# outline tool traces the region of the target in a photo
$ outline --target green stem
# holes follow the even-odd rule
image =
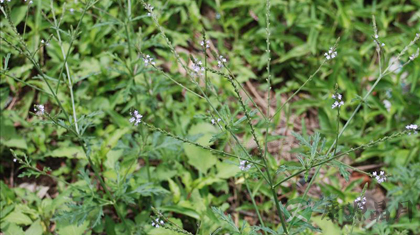
[[[261,225],[264,227],[265,227],[264,221],[263,220],[261,216],[258,208],[253,195],[251,190],[250,189],[248,181],[245,175],[244,176],[245,180],[245,184],[248,192],[251,198],[254,208],[254,209],[256,212]],[[264,234],[267,235],[267,233],[268,232],[264,231]]]
[[[80,145],[81,143],[84,152],[88,160],[88,161],[92,168],[96,177],[99,181],[107,196],[112,202],[112,204],[115,209],[118,216],[122,221],[124,225],[127,229],[128,233],[131,234],[131,229],[129,225],[127,223],[119,207],[117,202],[112,195],[108,188],[103,179],[99,174],[99,171],[93,162],[86,148],[85,144],[79,136]]]
[[[152,131],[157,131],[168,136],[181,141],[209,151],[215,154],[228,157],[237,158],[238,156],[219,150],[213,149],[209,147],[204,146],[195,142],[193,142],[189,140],[175,135],[162,129],[156,127],[150,124],[143,122],[142,123],[142,124]],[[241,158],[239,159],[245,160],[257,165],[262,166],[262,164],[249,159],[249,158],[238,157]]]
[[[325,64],[326,60],[324,59],[321,64],[315,72],[299,87],[284,103],[277,109],[275,113],[270,119],[271,122],[282,110],[289,101],[301,91],[303,87],[305,87],[307,83],[311,81],[315,75],[319,72],[324,64]]]
[[[54,22],[56,25],[56,31],[60,48],[61,48],[61,52],[64,60],[64,63],[67,75],[68,83],[69,88],[70,92],[72,107],[73,116],[76,133],[79,134],[79,132],[77,120],[77,116],[75,106],[73,90],[73,85],[70,72],[67,61],[66,52],[65,54],[61,38],[60,30],[59,30],[53,7],[53,2],[51,1],[52,12],[54,20]],[[69,50],[67,51],[70,51],[70,47]]]
[[[392,135],[381,138],[377,140],[361,146],[355,148],[351,148],[351,149],[347,151],[320,162],[313,165],[308,169],[298,170],[300,171],[296,172],[280,181],[275,184],[274,187],[276,187],[290,179],[306,171],[315,167],[320,166],[338,158],[343,156],[360,149],[364,149],[375,145],[388,140],[391,139],[395,138],[408,133],[407,131],[403,131],[403,132],[396,133]],[[340,162],[341,164],[346,165],[346,166],[354,170],[357,169],[346,164]],[[360,170],[358,170],[358,171],[366,174],[370,176],[372,175],[368,173]]]

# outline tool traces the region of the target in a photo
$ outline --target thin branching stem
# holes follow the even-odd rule
[[[400,132],[387,136],[386,136],[375,141],[373,141],[367,144],[356,147],[332,157],[314,164],[308,169],[304,169],[300,170],[281,180],[274,185],[274,187],[276,187],[280,185],[290,179],[310,169],[323,165],[341,157],[347,155],[352,152],[362,149],[365,149],[376,145],[383,142],[399,137],[405,134],[407,134],[407,131],[402,131],[404,132]],[[360,170],[357,171],[364,173],[369,176],[373,176],[370,173],[364,172]],[[344,163],[340,162],[340,164],[346,165],[348,167],[354,170],[356,170],[352,167]]]
[[[204,146],[200,144],[181,137],[180,137],[169,132],[145,122],[142,122],[142,124],[152,131],[157,131],[163,134],[178,140],[185,143],[190,144],[195,146],[209,151],[215,154],[222,156],[228,157],[235,158],[239,157],[241,160],[245,160],[257,165],[262,166],[264,166],[262,164],[255,161],[248,159],[250,158],[245,158],[241,157],[219,150]]]
[[[53,5],[53,1],[51,1],[51,7],[55,25],[58,41],[61,51],[64,61],[64,65],[66,70],[68,82],[68,86],[69,88],[73,114],[74,124],[76,132],[77,133],[79,134],[79,130],[78,126],[77,115],[75,105],[73,90],[73,84],[70,72],[69,66],[68,66],[66,54],[64,50],[63,43],[61,39],[61,36],[58,23],[57,22]],[[84,15],[83,13],[82,18]],[[70,51],[70,47],[69,50],[67,51]]]

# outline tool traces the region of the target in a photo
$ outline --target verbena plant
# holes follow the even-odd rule
[[[270,0],[265,3],[266,29],[266,82],[267,107],[260,107],[238,80],[225,57],[221,55],[204,30],[200,42],[201,52],[184,56],[179,53],[160,24],[158,11],[151,5],[141,0],[137,4],[142,4],[148,15],[137,16],[132,9],[133,1],[118,1],[120,9],[117,15],[102,10],[94,5],[99,1],[87,0],[78,16],[78,24],[69,31],[62,31],[61,26],[65,12],[75,12],[63,6],[60,18],[52,0],[48,8],[42,10],[44,20],[50,24],[51,34],[37,46],[29,46],[14,22],[8,1],[4,1],[0,8],[8,27],[2,32],[1,39],[4,45],[19,52],[31,63],[35,71],[34,78],[42,80],[43,86],[35,86],[14,76],[9,63],[10,53],[5,57],[2,76],[24,83],[51,98],[50,104],[38,103],[34,107],[34,114],[44,119],[41,125],[52,124],[66,133],[65,137],[76,146],[80,146],[83,152],[76,152],[87,160],[89,167],[81,166],[79,170],[80,184],[70,183],[50,173],[51,169],[45,167],[41,170],[35,166],[35,160],[20,151],[11,150],[16,161],[24,171],[20,176],[26,177],[45,175],[59,181],[69,189],[67,196],[71,200],[54,213],[53,221],[65,221],[87,230],[95,229],[111,221],[122,221],[115,227],[118,234],[146,234],[153,227],[166,229],[166,234],[220,234],[227,232],[234,234],[299,234],[309,230],[316,232],[321,230],[312,224],[311,214],[324,212],[319,208],[329,203],[326,197],[310,207],[305,205],[309,190],[319,175],[321,168],[328,166],[337,167],[341,175],[349,182],[349,169],[374,178],[379,183],[386,181],[388,176],[384,171],[369,173],[344,163],[342,158],[353,152],[374,147],[389,140],[416,133],[418,125],[408,123],[405,130],[350,148],[340,139],[362,107],[368,109],[368,99],[383,78],[404,67],[418,57],[419,49],[410,55],[408,51],[420,38],[419,34],[391,61],[387,63],[384,48],[373,17],[372,40],[375,44],[378,71],[376,79],[368,91],[352,101],[346,101],[338,87],[331,87],[331,108],[336,110],[336,132],[333,139],[316,132],[310,136],[305,133],[291,133],[299,142],[299,147],[294,154],[300,165],[280,164],[268,150],[268,144],[280,137],[270,134],[276,129],[283,110],[320,72],[323,67],[331,63],[339,56],[340,40],[336,40],[320,61],[318,69],[303,82],[300,87],[272,112],[270,112],[273,101],[271,59]],[[165,207],[167,190],[155,184],[151,171],[151,155],[164,155],[167,148],[178,154],[181,147],[196,154],[213,154],[240,169],[236,176],[242,180],[258,221],[258,225],[250,226],[245,222],[239,226],[230,215],[226,215],[223,208],[213,207],[210,213],[223,223],[216,224],[199,217],[200,224],[194,232],[185,230],[177,221],[169,218],[170,205]],[[110,17],[112,21],[101,23],[120,29],[125,36],[122,46],[126,51],[125,55],[110,54],[111,58],[116,61],[116,71],[131,80],[126,90],[128,99],[123,98],[132,105],[122,110],[126,119],[114,112],[106,112],[123,128],[114,136],[101,140],[91,137],[86,131],[95,124],[95,116],[105,114],[97,112],[81,116],[73,87],[78,81],[73,73],[68,59],[72,51],[72,45],[82,32],[80,27],[86,15],[95,10]],[[138,93],[155,89],[147,77],[160,74],[175,86],[179,86],[189,99],[198,99],[206,103],[209,113],[194,116],[217,128],[216,134],[204,138],[199,129],[187,135],[185,130],[155,127],[139,100]],[[163,62],[144,52],[131,23],[143,18],[148,19],[155,25],[189,82],[185,84],[161,66]],[[121,137],[130,131],[134,132],[127,145],[119,148],[134,148],[135,154],[121,162],[115,160],[109,170],[104,171],[104,160]],[[288,199],[293,203],[284,204],[280,199],[282,184],[290,181],[301,175],[308,184],[302,196]],[[51,73],[44,69],[38,51],[53,43],[59,48],[61,66]],[[213,80],[214,76],[229,81],[239,108],[229,106],[229,102],[220,98],[218,89]],[[259,195],[270,196],[277,215],[269,218],[262,216],[260,207],[255,199]],[[127,218],[128,210],[137,203],[153,212],[150,218],[139,212],[139,217]],[[190,175],[184,175],[183,182],[186,186],[200,188],[218,182],[207,179],[191,183]],[[138,158],[143,159],[146,167],[146,179],[137,184],[136,177]],[[358,104],[342,126],[340,110],[351,103]],[[367,184],[354,202],[355,210],[363,210],[366,201],[365,196]],[[59,91],[63,85],[68,88],[70,102],[65,102]],[[244,142],[244,136],[251,136],[256,148],[248,148]],[[143,75],[147,89],[140,89],[139,75]],[[169,188],[173,191],[179,190],[173,180],[169,179]],[[353,229],[361,215],[355,213],[350,233]],[[196,217],[193,211],[172,211]],[[103,217],[110,209],[116,218]],[[43,220],[45,226],[50,226],[50,218]],[[138,224],[140,220],[147,220],[150,225]],[[400,60],[406,60],[403,64],[396,66]],[[130,122],[130,128],[125,127]],[[26,30],[26,21],[23,36]]]

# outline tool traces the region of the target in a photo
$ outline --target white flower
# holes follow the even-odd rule
[[[248,161],[244,160],[242,160],[241,162],[240,160],[240,164],[239,166],[240,170],[244,171],[248,171],[251,167],[251,166]]]
[[[74,14],[74,10],[75,9],[71,8],[69,10],[71,14]]]
[[[17,159],[15,158],[14,157],[13,162],[17,162]]]
[[[202,62],[197,60],[198,59],[194,59],[194,61],[192,65],[192,70],[198,75],[202,75],[203,73],[204,70],[205,72],[205,67],[204,69]]]
[[[335,101],[332,106],[332,109],[335,109],[336,107],[340,107],[345,104],[344,103],[343,101],[338,102],[340,101]]]
[[[380,171],[379,176],[376,171],[372,173],[372,177],[376,177],[375,178],[379,184],[380,184],[386,181],[386,176],[384,171]]]
[[[150,64],[154,66],[156,65],[155,60],[154,62],[154,58],[150,57],[150,55],[146,55],[143,60],[146,67],[147,66]]]
[[[408,58],[412,61],[418,57],[419,55],[420,49],[418,48],[416,52],[416,53],[413,54]]]
[[[152,226],[158,228],[161,226],[159,225],[164,225],[164,221],[163,220],[155,219],[156,220],[152,221]]]
[[[153,12],[154,7],[149,4],[146,4],[145,7],[145,9],[149,11],[147,14],[147,16],[151,16],[152,14],[152,10]]]
[[[331,47],[328,52],[327,51],[324,55],[328,61],[329,60],[335,58],[337,55],[337,51],[336,53],[335,48]]]
[[[344,101],[342,101],[342,95],[338,93],[337,94],[333,94],[332,97],[332,98],[336,100],[332,105],[332,109],[336,108],[337,107],[342,107],[340,106],[344,105]]]
[[[145,9],[151,12],[152,10],[153,12],[154,7],[152,5],[148,4],[146,4]]]
[[[221,68],[222,68],[224,63],[228,62],[227,61],[226,57],[225,59],[222,55],[220,55],[218,61],[217,59],[218,67]]]
[[[141,120],[143,116],[140,114],[139,113],[137,110],[135,110],[131,113],[132,117],[129,119],[130,123],[134,123],[135,127],[136,126],[140,123],[141,123]]]
[[[417,134],[418,126],[419,125],[413,124],[409,125],[407,125],[406,127],[406,131],[407,130],[410,132],[407,134],[411,135],[412,133]],[[412,131],[414,132],[411,132]]]
[[[376,33],[375,38],[376,39],[380,38],[379,37]]]
[[[216,123],[216,120],[215,119],[211,119],[212,126],[213,125],[217,124]],[[221,120],[219,117],[217,120],[217,123],[221,121]]]
[[[384,100],[383,103],[388,112],[390,112],[392,104],[391,103],[389,100]]]
[[[36,113],[36,115],[40,116],[44,114],[45,113],[45,109],[44,105],[35,105],[34,110]]]
[[[204,41],[202,41],[201,40],[200,45],[206,48],[210,48],[210,41],[208,40]]]
[[[364,196],[363,198],[357,197],[354,202],[355,202],[358,208],[360,209],[364,209],[364,205],[366,204],[366,199]]]

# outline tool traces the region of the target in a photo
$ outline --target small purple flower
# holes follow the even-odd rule
[[[365,197],[361,198],[362,197],[357,197],[354,202],[355,202],[358,208],[362,210],[364,209],[364,205],[366,204],[366,199]]]
[[[375,178],[379,184],[380,184],[386,181],[386,176],[384,171],[380,171],[379,174],[379,176],[376,171],[372,173],[372,177],[376,177]]]
[[[140,123],[141,123],[141,120],[143,116],[140,114],[139,113],[137,110],[135,110],[131,113],[132,117],[129,119],[130,123],[134,123],[135,127],[136,126]]]

